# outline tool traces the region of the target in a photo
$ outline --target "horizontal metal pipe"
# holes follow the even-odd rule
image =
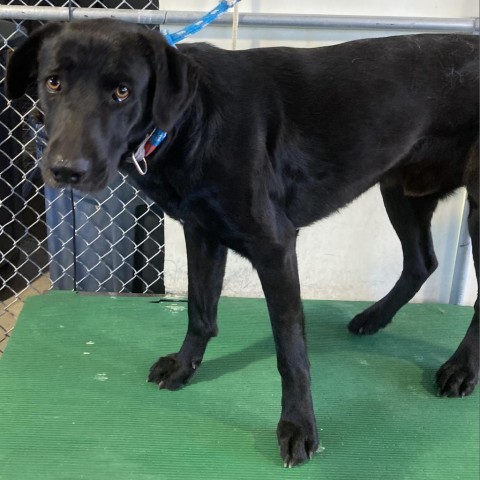
[[[343,29],[409,30],[444,31],[471,33],[479,33],[478,18],[463,18],[387,17],[350,16],[340,15],[335,16],[306,14],[282,14],[240,13],[239,20],[240,25],[259,27],[308,28]],[[167,12],[166,22],[176,24],[189,23],[196,20],[201,13],[181,12]],[[217,25],[230,25],[232,21],[231,14],[225,14],[216,21]]]
[[[262,27],[305,28],[340,29],[395,30],[431,31],[442,32],[459,32],[473,34],[480,34],[480,23],[479,18],[449,18],[360,16],[293,14],[240,13],[239,22],[242,26]],[[173,25],[185,25],[198,20],[205,12],[119,9],[93,8],[73,8],[72,13],[72,19],[87,19],[111,17],[144,24]],[[0,5],[0,18],[20,20],[49,20],[64,21],[69,19],[69,9],[65,7],[41,7]],[[223,26],[232,24],[232,14],[224,14],[211,25]]]

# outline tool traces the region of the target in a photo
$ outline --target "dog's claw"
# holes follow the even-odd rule
[[[312,459],[314,453],[317,449],[319,445],[318,436],[314,420],[309,427],[303,422],[295,423],[290,421],[282,420],[278,423],[277,433],[280,449],[280,454],[284,461],[284,468],[291,468],[301,464],[308,460]]]

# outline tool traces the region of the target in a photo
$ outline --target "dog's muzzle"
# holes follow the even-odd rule
[[[41,167],[43,177],[47,185],[55,188],[72,187],[78,190],[90,193],[102,190],[108,184],[109,176],[105,168],[94,168],[93,162],[86,158],[78,158],[74,160],[65,159],[62,155],[54,155],[52,156],[47,153],[44,157]]]

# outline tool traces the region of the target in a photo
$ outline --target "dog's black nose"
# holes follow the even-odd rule
[[[86,170],[75,169],[66,167],[51,167],[50,170],[55,180],[60,183],[74,184],[78,184],[82,179],[86,173]]]

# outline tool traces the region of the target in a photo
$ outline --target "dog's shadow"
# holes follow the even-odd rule
[[[214,380],[222,376],[242,370],[250,365],[275,355],[275,351],[272,337],[267,336],[260,340],[234,352],[202,362],[202,366],[192,383],[206,382]]]
[[[423,372],[421,385],[424,390],[431,394],[436,394],[434,379],[436,371],[444,361],[448,359],[455,349],[452,342],[452,351],[444,347],[419,338],[412,331],[412,336],[402,335],[396,332],[394,323],[373,336],[359,336],[349,333],[347,326],[351,318],[351,309],[347,312],[334,304],[329,302],[323,303],[319,311],[309,307],[306,317],[307,328],[307,340],[310,357],[314,359],[312,363],[312,376],[315,376],[315,369],[322,360],[322,356],[328,355],[334,348],[336,352],[343,352],[347,355],[363,353],[367,355],[373,353],[377,356],[383,356],[387,358],[397,358],[419,367]],[[204,361],[192,383],[208,382],[220,377],[243,369],[250,365],[265,359],[276,356],[272,336],[267,334],[264,338],[232,352]],[[268,322],[267,315],[264,322]],[[358,314],[362,309],[360,305]]]

